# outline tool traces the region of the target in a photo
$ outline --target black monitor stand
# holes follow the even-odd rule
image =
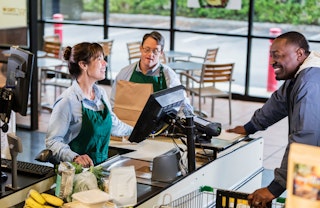
[[[12,184],[8,185],[8,189],[9,188],[12,190],[16,190],[20,187],[18,187],[18,182],[17,169],[18,171],[17,164],[17,159],[18,153],[21,153],[22,151],[22,146],[21,139],[17,136],[15,134],[9,133],[7,135],[10,152],[12,165],[11,164],[12,170],[11,168],[12,180]]]

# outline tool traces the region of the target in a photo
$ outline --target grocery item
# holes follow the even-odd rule
[[[30,189],[29,194],[28,193],[29,197],[33,198],[36,202],[42,205],[43,205],[47,202],[45,200],[38,191],[34,189]]]
[[[63,205],[64,203],[65,202],[61,199],[53,195],[45,193],[41,193],[41,196],[45,199],[48,204],[59,207]]]
[[[40,204],[31,197],[28,197],[25,201],[25,205],[32,208],[43,208],[43,206],[44,205]]]

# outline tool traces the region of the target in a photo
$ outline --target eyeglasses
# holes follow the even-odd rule
[[[148,47],[144,48],[142,47],[143,52],[148,54],[148,53],[152,52],[154,55],[158,55],[160,52],[160,50],[156,49],[152,49]]]

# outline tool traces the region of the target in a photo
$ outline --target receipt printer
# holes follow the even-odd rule
[[[169,182],[173,180],[178,176],[180,172],[179,165],[179,161],[181,157],[180,152],[178,148],[175,148],[161,155],[154,158],[153,160],[152,173],[152,178],[150,179],[163,182]]]

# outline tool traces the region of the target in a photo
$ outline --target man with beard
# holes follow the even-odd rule
[[[274,180],[266,187],[257,190],[250,194],[248,198],[250,205],[257,207],[266,207],[267,203],[278,197],[286,190],[288,157],[290,144],[295,142],[309,145],[320,146],[320,103],[318,97],[320,93],[320,53],[309,50],[308,42],[303,35],[295,31],[291,31],[278,36],[273,42],[270,51],[271,59],[270,64],[273,66],[277,80],[285,80],[282,86],[276,91],[272,95],[261,109],[256,110],[250,121],[243,126],[237,126],[226,131],[248,135],[266,129],[287,116],[289,124],[288,139],[288,143],[281,164],[280,168],[276,168],[274,172]]]

